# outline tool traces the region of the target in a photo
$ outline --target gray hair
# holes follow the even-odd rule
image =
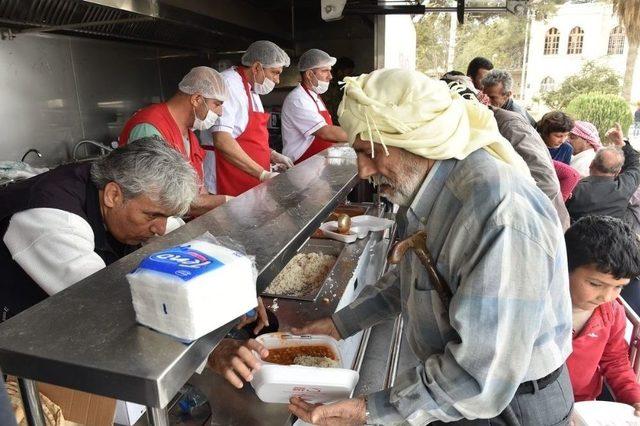
[[[513,80],[511,74],[504,70],[496,69],[492,69],[482,80],[482,85],[485,87],[491,87],[496,85],[502,82],[503,88],[503,93],[506,93],[512,91],[513,84]]]
[[[591,168],[598,172],[605,174],[618,174],[621,170],[625,160],[624,153],[619,147],[612,146],[602,148],[596,152],[596,154],[591,164]]]
[[[144,194],[174,215],[180,216],[185,214],[198,193],[197,175],[194,169],[182,156],[179,152],[172,148],[163,140],[158,137],[145,137],[128,144],[115,150],[105,157],[92,164],[91,169],[91,179],[98,189],[103,189],[110,182],[114,182],[122,189],[125,199],[130,199]]]

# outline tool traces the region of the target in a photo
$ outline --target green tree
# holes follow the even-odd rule
[[[623,84],[623,96],[627,102],[631,102],[631,93],[633,81],[633,76],[640,46],[640,0],[613,0],[614,12],[617,13],[621,23],[623,24],[629,44],[629,49],[626,62],[626,66]]]
[[[434,77],[438,77],[446,71],[448,50],[449,46],[449,34],[448,30],[451,17],[447,14],[441,13],[433,14],[426,14],[419,22],[415,24],[416,34],[416,68]]]
[[[488,18],[474,17],[468,20],[458,31],[458,40],[455,53],[454,68],[465,72],[469,62],[476,56],[483,56],[488,58],[499,68],[510,70],[522,68],[525,37],[526,20],[523,16],[501,15]]]
[[[604,94],[611,94],[618,95],[620,92],[620,79],[617,73],[609,67],[595,63],[590,61],[585,63],[582,68],[577,74],[570,76],[555,90],[542,94],[542,99],[550,108],[562,110],[575,98],[583,94],[598,92]]]
[[[620,96],[616,94],[587,93],[575,97],[568,105],[566,109],[567,114],[578,120],[588,121],[595,125],[599,132],[601,140],[605,141],[605,134],[616,122],[621,124],[622,129],[628,129],[632,122],[632,117],[627,102]]]

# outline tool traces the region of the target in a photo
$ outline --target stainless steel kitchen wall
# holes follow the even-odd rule
[[[125,43],[55,35],[19,35],[13,40],[0,40],[0,160],[19,160],[27,149],[35,148],[42,152],[44,158],[29,157],[28,162],[35,165],[54,165],[69,160],[75,143],[83,139],[92,139],[106,143],[116,139],[124,123],[133,112],[149,103],[161,101],[172,95],[181,76],[195,65],[206,65],[205,59],[183,52]]]

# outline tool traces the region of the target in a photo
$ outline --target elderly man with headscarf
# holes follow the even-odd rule
[[[533,184],[526,165],[506,140],[500,136],[492,112],[481,104],[464,100],[443,83],[414,71],[390,69],[347,79],[340,120],[357,154],[360,177],[374,179],[382,195],[400,206],[398,216],[399,234],[403,238],[425,230],[426,244],[445,287],[439,288],[414,253],[407,253],[396,269],[383,276],[375,286],[366,287],[354,302],[330,317],[313,322],[293,332],[328,334],[341,339],[399,314],[403,315],[407,340],[420,362],[416,367],[399,374],[392,388],[325,405],[313,405],[293,397],[288,409],[303,420],[317,424],[347,424],[418,425],[458,422],[466,424],[518,424],[535,425],[568,424],[573,402],[571,387],[564,363],[571,350],[571,313],[566,256],[561,225],[549,198]]]
[[[583,178],[589,176],[589,168],[598,151],[602,146],[597,128],[590,122],[575,120],[573,129],[569,133],[568,140],[573,149],[573,154],[570,161],[570,166],[577,170]]]

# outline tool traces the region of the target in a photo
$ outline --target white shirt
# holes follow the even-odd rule
[[[216,173],[215,152],[209,150],[205,150],[205,157],[203,163],[204,179],[205,187],[210,194],[217,194]],[[202,146],[214,146],[211,130],[206,130],[204,131],[199,131],[198,134],[199,139]]]
[[[75,214],[63,210],[51,208],[33,208],[14,214],[11,219],[3,240],[14,260],[48,295],[52,295],[91,275],[106,266],[103,260],[95,251],[93,230],[87,221]],[[166,233],[185,223],[180,218],[168,218]]]
[[[201,141],[203,145],[209,145],[213,146],[213,141],[210,133],[220,131],[231,133],[232,138],[236,138],[245,131],[248,124],[248,99],[242,81],[240,74],[236,71],[236,66],[226,70],[221,73],[227,86],[229,95],[227,99],[223,104],[223,113],[208,132],[201,132]],[[210,193],[217,194],[216,179],[216,173],[215,152],[206,150],[204,165],[205,185]],[[252,97],[253,110],[259,112],[265,112],[260,97],[250,89],[251,99]],[[203,136],[206,133],[210,134]]]
[[[573,155],[570,162],[570,166],[577,170],[580,174],[582,178],[586,177],[590,175],[589,168],[591,163],[595,157],[596,153],[592,148],[590,148],[583,151],[578,154]]]
[[[248,122],[248,101],[245,88],[242,83],[241,77],[234,67],[221,73],[227,86],[229,95],[227,100],[223,104],[223,113],[211,129],[212,132],[223,131],[231,133],[232,137],[237,138],[246,129]],[[265,112],[260,98],[260,96],[250,91],[253,103],[253,110],[259,112]]]
[[[309,95],[300,84],[287,95],[283,105],[282,110],[281,121],[283,144],[283,154],[291,158],[295,161],[299,159],[306,151],[312,143],[315,137],[313,133],[328,124],[319,112],[327,110],[324,104],[315,92],[309,90]]]

